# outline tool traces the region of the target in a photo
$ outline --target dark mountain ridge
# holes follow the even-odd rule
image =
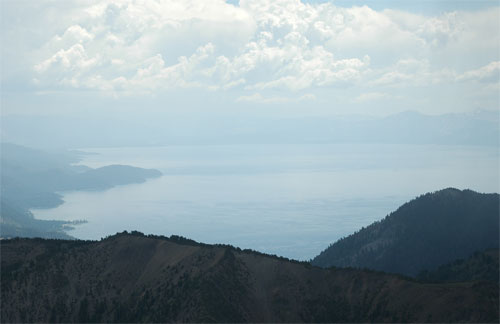
[[[433,271],[422,271],[417,275],[417,279],[421,281],[434,282],[453,282],[476,281],[482,280],[499,283],[500,279],[499,266],[499,249],[489,249],[487,250],[473,253],[468,259],[458,259],[453,262],[442,265],[437,269]]]
[[[145,236],[137,232],[118,234],[100,241],[76,241],[33,239],[1,240],[1,322],[262,322],[472,322],[498,322],[498,285],[490,282],[473,282],[449,284],[434,284],[420,283],[404,277],[371,271],[332,268],[326,269],[314,267],[307,263],[288,260],[227,246],[201,244],[177,236],[169,237]]]
[[[403,205],[380,221],[374,223],[347,237],[341,239],[333,244],[312,260],[312,264],[324,267],[332,266],[366,268],[414,276],[424,270],[432,270],[445,263],[467,257],[476,251],[499,247],[499,213],[500,197],[497,193],[483,194],[468,190],[449,188],[432,193],[425,194]]]

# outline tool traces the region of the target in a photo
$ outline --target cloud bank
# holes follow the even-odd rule
[[[356,102],[396,97],[387,93],[409,88],[455,84],[475,84],[494,91],[499,88],[499,7],[469,12],[462,11],[448,12],[433,17],[389,9],[377,11],[367,6],[347,8],[336,6],[334,2],[315,4],[304,3],[299,0],[241,0],[237,6],[221,0],[190,1],[186,0],[131,0],[85,1],[74,0],[66,2],[38,1],[29,8],[39,18],[27,22],[21,31],[35,37],[23,62],[28,68],[22,72],[37,91],[62,90],[92,90],[116,96],[151,95],[179,89],[198,89],[234,93],[234,102],[285,102],[282,97],[293,98],[302,101],[317,97],[313,92],[319,89],[360,88]],[[12,19],[6,19],[3,35],[7,46],[14,42],[10,37],[16,36],[16,25]],[[10,2],[3,11],[15,11],[16,5]],[[3,80],[16,74],[8,67]],[[7,51],[6,60],[16,60],[15,55]]]

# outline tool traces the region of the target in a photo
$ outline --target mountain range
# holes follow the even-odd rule
[[[11,239],[1,241],[1,322],[498,322],[498,283],[485,281],[456,283],[424,283],[400,276],[365,270],[332,268],[324,269],[300,262],[227,246],[201,244],[176,236],[169,237],[147,236],[137,232],[118,234],[99,241],[77,241],[30,239]]]
[[[99,190],[121,184],[141,182],[161,175],[160,171],[116,165],[93,169],[75,164],[78,160],[78,152],[45,152],[5,143],[1,147],[2,178],[0,203],[1,235],[0,245],[1,265],[1,322],[495,322],[499,322],[499,287],[498,272],[500,196],[496,193],[487,194],[450,188],[422,195],[403,205],[380,221],[334,243],[310,262],[301,262],[226,245],[208,245],[178,236],[166,237],[123,232],[98,241],[75,240],[64,231],[79,222],[47,221],[34,219],[28,208],[57,206],[60,202],[59,190]]]
[[[462,113],[435,115],[428,115],[413,111],[408,111],[385,116],[364,116],[354,115],[295,117],[257,117],[252,114],[237,112],[222,115],[212,114],[170,114],[167,109],[159,114],[149,115],[145,113],[128,115],[124,113],[119,116],[95,115],[49,117],[51,116],[22,116],[10,115],[3,117],[1,134],[4,141],[27,146],[48,148],[148,146],[204,144],[256,144],[353,143],[459,145],[486,146],[499,146],[500,127],[498,113],[494,111],[480,110],[473,113]]]

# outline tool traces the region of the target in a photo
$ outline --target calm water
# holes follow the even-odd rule
[[[132,148],[83,149],[94,154],[86,155],[80,164],[96,167],[112,164],[124,164],[161,170],[164,176],[143,183],[116,187],[102,192],[64,192],[64,204],[54,209],[32,211],[36,218],[65,220],[86,219],[88,223],[80,225],[69,233],[79,238],[96,239],[125,230],[137,230],[147,233],[167,235],[177,234],[208,243],[224,243],[299,259],[312,258],[331,243],[383,217],[406,201],[423,193],[448,187],[467,188],[483,192],[499,192],[499,148],[483,148],[448,146],[356,145],[274,145],[180,146]]]

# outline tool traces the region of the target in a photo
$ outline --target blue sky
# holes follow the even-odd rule
[[[415,13],[430,15],[438,15],[447,12],[459,10],[480,10],[493,7],[498,6],[498,0],[422,0],[418,1],[398,0],[373,0],[369,1],[355,0],[335,0],[333,3],[338,6],[347,7],[358,6],[362,6],[366,5],[375,10],[394,9],[408,11]],[[322,3],[329,2],[328,0],[308,0],[307,3]]]
[[[366,114],[383,115],[408,110],[415,110],[431,114],[499,109],[500,40],[500,10],[497,1],[336,1],[262,0],[233,2],[220,0],[192,1],[183,0],[117,1],[15,1],[7,0],[1,2],[2,28],[1,32],[2,46],[2,114],[61,114],[84,113],[97,109],[115,113],[123,109],[142,111],[171,110],[233,111],[238,108],[258,114],[295,115]]]

